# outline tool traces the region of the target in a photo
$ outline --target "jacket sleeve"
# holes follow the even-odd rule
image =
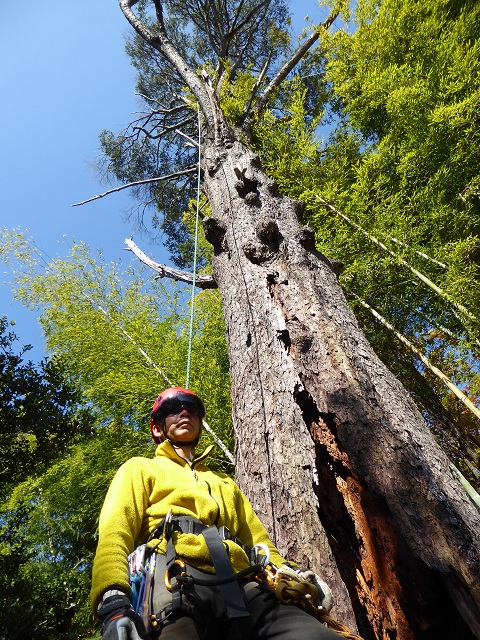
[[[279,567],[287,563],[271,540],[266,530],[258,517],[254,511],[252,506],[247,497],[241,491],[237,486],[236,509],[239,520],[239,528],[237,534],[244,544],[252,547],[258,544],[264,544],[270,549],[270,562]]]
[[[132,552],[141,527],[148,497],[142,472],[141,458],[131,458],[117,472],[108,490],[101,512],[99,522],[99,539],[95,558],[93,563],[91,596],[92,606],[95,613],[102,594],[109,588],[114,587],[120,588],[130,595],[131,589],[128,580],[127,556]]]

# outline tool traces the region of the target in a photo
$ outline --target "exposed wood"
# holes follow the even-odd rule
[[[161,278],[166,277],[174,280],[192,284],[194,280],[194,276],[193,273],[183,271],[157,263],[150,258],[134,243],[132,239],[125,239],[125,243],[127,244],[127,250],[131,251],[146,265],[151,268],[159,274],[157,277]],[[195,285],[202,289],[209,289],[218,288],[214,279],[211,275],[199,274],[195,274]]]

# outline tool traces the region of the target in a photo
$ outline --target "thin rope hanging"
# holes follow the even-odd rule
[[[196,271],[198,240],[199,217],[200,197],[200,180],[201,174],[200,170],[201,150],[201,133],[200,110],[199,106],[197,107],[198,115],[198,159],[197,182],[196,218],[195,223],[194,251],[193,264],[193,273],[190,308],[190,321],[188,349],[186,379],[185,388],[189,388],[191,361],[191,357],[193,337],[194,309],[196,278]]]

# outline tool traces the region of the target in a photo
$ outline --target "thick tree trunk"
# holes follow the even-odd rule
[[[480,637],[480,518],[406,392],[373,353],[348,306],[328,260],[316,252],[311,231],[299,225],[300,204],[278,195],[256,158],[231,131],[222,114],[214,87],[207,73],[202,74],[205,82],[186,64],[165,33],[161,2],[155,2],[159,22],[153,32],[131,10],[138,0],[119,0],[122,11],[140,36],[168,60],[196,97],[204,117],[205,134],[202,159],[204,186],[213,215],[205,221],[205,233],[215,248],[214,273],[223,299],[231,366],[233,411],[237,446],[237,477],[282,553],[300,564],[312,566],[329,581],[337,598],[336,617],[353,628],[355,619],[360,633],[368,640],[461,639]]]
[[[204,222],[207,237],[215,247],[214,274],[223,299],[231,366],[232,395],[237,451],[237,478],[281,551],[290,559],[315,568],[331,585],[337,601],[333,614],[342,622],[358,630],[366,639],[473,638],[480,634],[480,524],[478,515],[405,390],[373,353],[347,304],[329,261],[316,251],[311,231],[299,225],[300,204],[279,195],[254,154],[234,139],[221,147],[207,141],[203,153],[204,186],[213,215]]]

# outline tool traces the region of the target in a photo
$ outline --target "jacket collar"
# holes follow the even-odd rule
[[[171,444],[171,443],[166,440],[164,442],[157,446],[155,453],[156,456],[162,456],[167,457],[175,461],[179,461],[188,465],[187,461],[180,457]],[[191,464],[192,467],[198,463],[204,461],[210,454],[214,448],[214,445],[210,445],[200,454],[195,456]]]

